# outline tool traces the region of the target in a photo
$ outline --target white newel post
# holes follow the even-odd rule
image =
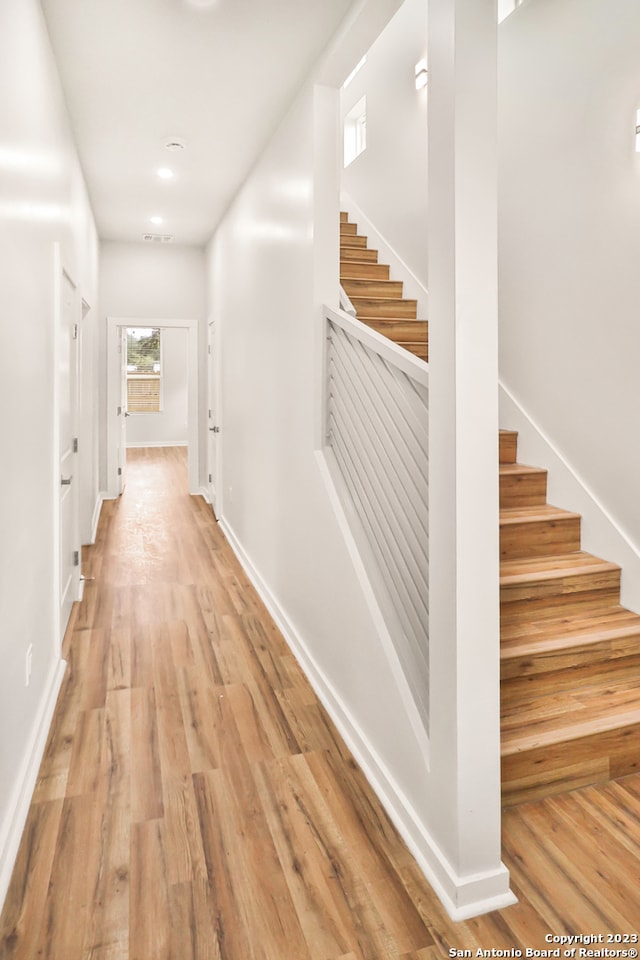
[[[430,421],[430,634],[432,665],[432,772],[440,784],[439,836],[446,839],[445,854],[461,877],[489,878],[495,900],[509,903],[508,872],[500,866],[498,458],[496,99],[496,0],[429,0],[429,181]]]

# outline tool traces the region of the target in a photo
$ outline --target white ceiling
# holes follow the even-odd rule
[[[353,0],[216,0],[212,6],[198,9],[190,0],[41,0],[62,80],[76,140],[101,238],[140,241],[144,232],[173,234],[176,243],[202,244],[207,241],[295,91],[351,6]],[[183,138],[188,146],[181,153],[170,153],[163,145],[169,137]],[[160,181],[154,171],[168,165],[177,173],[173,181]],[[150,224],[149,217],[158,214],[165,218],[161,227]]]

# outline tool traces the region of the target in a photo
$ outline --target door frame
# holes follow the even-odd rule
[[[199,414],[198,391],[198,320],[174,318],[170,319],[107,316],[107,499],[117,499],[119,492],[117,468],[118,435],[119,431],[118,410],[120,403],[120,374],[121,354],[118,349],[118,330],[124,327],[186,328],[188,334],[188,361],[187,368],[188,412],[187,420],[189,493],[200,494],[199,471]]]
[[[219,360],[220,353],[219,344],[219,322],[214,316],[208,318],[207,333],[207,429],[217,425],[218,430],[214,440],[216,450],[214,471],[211,470],[210,453],[210,437],[208,431],[206,449],[207,481],[206,486],[208,500],[216,517],[220,516],[222,503],[221,464],[221,402],[220,379],[221,370]],[[213,476],[212,481],[208,480],[209,475]],[[212,410],[214,415],[212,419]]]
[[[62,654],[62,643],[68,622],[63,624],[61,617],[61,573],[60,552],[61,548],[60,469],[61,446],[60,441],[60,383],[58,374],[60,357],[60,331],[62,311],[63,276],[67,277],[74,290],[74,310],[78,333],[76,338],[75,401],[75,433],[79,435],[80,419],[80,386],[82,374],[82,359],[80,344],[82,313],[80,288],[68,258],[59,242],[53,244],[53,307],[53,371],[52,434],[53,443],[52,472],[53,511],[53,569],[54,599],[54,649],[59,658]],[[80,513],[80,478],[76,469],[73,514],[73,536],[80,560],[71,585],[72,602],[82,599]]]

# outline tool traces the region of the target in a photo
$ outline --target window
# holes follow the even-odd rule
[[[366,97],[362,97],[346,116],[344,123],[344,166],[347,167],[366,147]]]
[[[161,412],[161,330],[157,328],[127,328],[127,409],[129,413],[144,413]]]

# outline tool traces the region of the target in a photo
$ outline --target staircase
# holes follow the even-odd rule
[[[640,771],[640,617],[620,605],[620,567],[581,550],[581,515],[547,504],[547,470],[517,463],[517,432],[499,431],[500,474],[502,795],[506,807]],[[416,301],[403,299],[401,282],[389,281],[389,267],[378,263],[378,252],[367,247],[367,240],[342,212],[340,216],[340,280],[356,311],[357,318],[426,361],[428,357],[428,324],[417,319]]]
[[[414,299],[403,299],[403,282],[389,280],[389,266],[378,263],[378,251],[367,248],[367,237],[358,235],[357,225],[348,221],[348,214],[340,212],[340,282],[351,301],[359,320],[424,360],[428,361],[428,322],[417,319],[417,303]]]
[[[500,430],[501,653],[502,785],[505,806],[638,772],[640,768],[640,617],[620,605],[620,567],[580,550],[580,515],[546,504],[546,471],[516,463],[517,433]]]

